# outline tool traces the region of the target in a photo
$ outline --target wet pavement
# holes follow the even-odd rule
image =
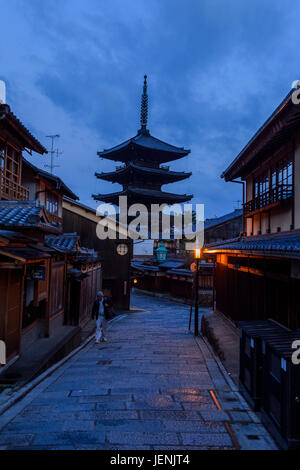
[[[132,304],[145,310],[119,317],[109,327],[109,342],[97,345],[92,342],[61,366],[22,399],[0,416],[0,449],[132,449],[136,450],[145,449],[164,450],[175,449],[276,449],[275,444],[256,415],[252,413],[240,395],[227,379],[226,374],[200,336],[197,340],[188,331],[189,306],[140,295],[135,295]]]

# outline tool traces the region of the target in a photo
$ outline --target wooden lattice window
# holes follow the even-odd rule
[[[255,178],[254,183],[254,192],[253,196],[256,197],[265,193],[269,190],[269,178],[268,173],[266,173],[262,175]]]
[[[0,140],[0,171],[4,169],[5,157],[6,151],[5,146]]]
[[[58,213],[58,199],[57,195],[50,191],[46,191],[46,208],[48,212],[54,215],[57,215]]]
[[[64,262],[57,262],[52,264],[51,283],[51,291],[50,289],[51,297],[51,311],[50,315],[53,315],[61,311],[62,311],[64,303]]]
[[[4,168],[6,178],[15,183],[19,184],[20,182],[21,167],[20,166],[20,152],[18,152],[14,149],[8,145],[6,147],[6,156]]]

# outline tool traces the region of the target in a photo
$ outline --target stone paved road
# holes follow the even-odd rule
[[[91,343],[74,356],[0,417],[0,449],[171,449],[233,449],[239,446],[244,449],[267,449],[276,448],[271,438],[237,393],[231,389],[217,363],[200,337],[197,342],[187,330],[189,307],[148,297],[136,295],[133,304],[146,310],[120,318],[110,326],[109,343],[98,345]]]

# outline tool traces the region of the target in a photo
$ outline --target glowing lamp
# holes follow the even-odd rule
[[[162,263],[166,261],[167,255],[167,251],[168,251],[165,247],[163,241],[162,242],[161,240],[160,245],[156,250],[156,254],[157,260],[159,263]]]

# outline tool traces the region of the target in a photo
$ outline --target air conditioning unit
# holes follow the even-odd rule
[[[260,409],[262,390],[262,341],[268,339],[272,340],[287,334],[290,331],[284,327],[271,320],[263,320],[259,321],[242,321],[237,323],[240,328],[240,365],[239,384],[240,390],[245,397],[252,408],[256,411]]]
[[[263,378],[261,410],[262,420],[271,434],[281,447],[285,449],[300,449],[300,365],[292,362],[292,355],[295,351],[292,347],[293,340],[300,340],[300,331],[292,332],[289,336],[273,342],[264,341],[262,345],[263,358],[262,369]]]

